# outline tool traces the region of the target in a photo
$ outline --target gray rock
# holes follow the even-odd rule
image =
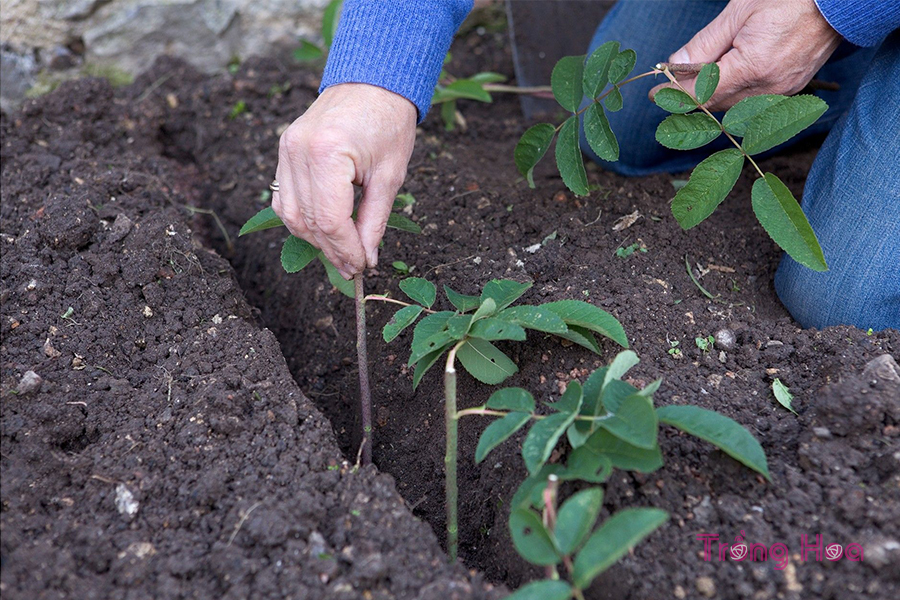
[[[875,381],[879,380],[900,383],[900,367],[891,354],[883,354],[870,361],[866,366],[863,372],[864,378],[869,381]]]
[[[730,329],[724,328],[715,332],[714,337],[716,347],[726,350],[732,350],[736,344],[736,338],[735,333]]]
[[[16,390],[20,395],[24,395],[38,392],[42,386],[43,380],[36,372],[29,370],[23,376],[17,386]]]

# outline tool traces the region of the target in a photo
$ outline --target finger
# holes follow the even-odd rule
[[[303,239],[314,244],[314,239],[310,234],[298,202],[301,192],[297,185],[303,183],[293,176],[290,160],[280,158],[276,171],[276,180],[279,184],[278,191],[272,191],[272,207],[292,235]]]
[[[301,199],[302,207],[305,211],[305,221],[318,246],[333,265],[348,279],[366,267],[365,252],[355,225],[352,219],[354,190],[352,182],[354,178],[354,169],[352,161],[348,158],[339,156],[309,162],[306,166],[308,174],[309,190],[307,196]]]
[[[740,50],[736,48],[725,54],[719,62],[720,78],[715,92],[705,106],[712,111],[724,111],[731,107],[739,101],[751,95],[767,93],[766,89],[759,87],[761,83],[756,75],[752,65],[748,63]]]
[[[738,11],[731,8],[735,4],[729,4],[717,17],[701,30],[684,46],[671,55],[668,62],[677,63],[704,63],[715,62],[730,49],[735,38],[742,25],[742,16]]]
[[[386,177],[377,175],[365,188],[358,210],[356,225],[365,253],[367,264],[371,268],[377,266],[379,245],[383,237],[393,204],[394,199],[402,183],[402,175],[398,177]]]

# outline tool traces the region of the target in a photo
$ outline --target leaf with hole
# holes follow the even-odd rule
[[[620,82],[633,70],[636,63],[636,54],[634,50],[628,49],[622,51],[613,59],[608,72],[610,82],[615,84]]]
[[[504,442],[531,419],[531,414],[523,412],[511,412],[505,416],[494,421],[485,429],[480,438],[476,449],[475,456],[476,463],[482,462],[489,452]]]
[[[530,188],[534,188],[533,169],[545,154],[549,147],[556,133],[556,129],[553,125],[546,123],[540,123],[529,128],[519,140],[514,150],[514,161],[519,171],[526,179]]]
[[[668,116],[658,127],[656,133],[656,138],[659,143],[667,148],[679,150],[689,150],[701,147],[713,141],[722,133],[717,120],[703,113],[694,113],[684,115],[677,114]]]
[[[746,466],[759,473],[771,481],[764,452],[758,441],[742,426],[733,420],[718,413],[695,406],[679,406],[671,405],[657,409],[657,415],[660,422],[673,426],[713,444]]]
[[[383,327],[383,338],[385,342],[389,342],[396,338],[403,330],[414,322],[417,317],[421,314],[424,309],[420,306],[409,306],[400,309],[396,312],[388,323]]]
[[[502,310],[514,302],[533,286],[531,283],[520,283],[513,280],[501,279],[495,279],[488,282],[484,287],[481,296],[482,303],[491,298],[496,304],[496,310]]]
[[[576,112],[583,98],[583,80],[584,56],[568,56],[560,59],[554,67],[551,73],[551,88],[555,99],[563,108],[570,112]]]
[[[602,488],[590,488],[574,494],[563,503],[558,511],[556,527],[554,533],[559,551],[563,555],[569,555],[575,552],[589,535],[599,515],[602,504],[603,492]]]
[[[481,298],[478,296],[467,295],[461,294],[444,285],[444,290],[450,303],[458,310],[464,313],[478,308],[481,303]]]
[[[609,459],[586,446],[581,446],[571,451],[568,457],[566,467],[559,475],[561,480],[579,480],[591,483],[603,483],[608,478],[612,471],[612,464]]]
[[[319,250],[304,240],[291,235],[285,241],[282,248],[281,257],[281,263],[284,270],[288,273],[294,273],[299,271],[306,267],[309,263],[319,255]]]
[[[351,299],[355,297],[355,283],[351,280],[346,280],[334,266],[331,262],[327,260],[323,254],[319,252],[318,257],[325,268],[327,277],[330,283],[343,294]]]
[[[695,95],[700,104],[705,104],[713,95],[717,87],[720,76],[720,71],[718,65],[714,63],[708,63],[702,67],[695,81]]]
[[[786,99],[788,96],[778,95],[760,95],[746,98],[740,101],[727,111],[722,120],[722,124],[726,131],[734,136],[743,137],[746,133],[748,124],[752,118],[774,105]]]
[[[490,341],[505,340],[524,341],[526,338],[526,331],[520,326],[495,317],[490,317],[478,321],[473,324],[469,332],[469,336]]]
[[[579,120],[576,115],[566,120],[560,130],[556,145],[555,154],[557,166],[564,183],[574,193],[579,196],[587,195],[589,191],[586,172],[581,153],[579,135]]]
[[[595,50],[588,58],[584,66],[583,87],[584,93],[591,98],[598,96],[609,80],[609,70],[613,59],[617,57],[619,52],[619,42],[614,41],[610,41],[603,44]]]
[[[277,216],[271,206],[261,210],[244,224],[239,231],[239,236],[264,230],[279,227],[284,225],[283,221]]]
[[[686,230],[697,225],[711,215],[733,188],[742,171],[745,156],[738,150],[733,148],[716,152],[699,163],[694,169],[687,184],[677,192],[671,204],[672,213],[681,227]]]
[[[539,305],[542,307],[551,310],[561,317],[568,325],[581,327],[597,333],[614,341],[624,348],[628,348],[628,341],[624,329],[619,321],[609,313],[589,303],[576,300],[563,300]]]
[[[488,341],[477,339],[470,339],[457,351],[457,357],[465,369],[474,377],[481,382],[492,385],[500,383],[513,374],[517,372],[518,368],[512,360]]]
[[[586,139],[590,147],[602,160],[611,161],[617,161],[619,157],[619,147],[618,142],[611,128],[603,107],[599,102],[590,106],[584,114],[584,129]]]
[[[752,206],[757,219],[772,239],[797,262],[815,271],[827,271],[828,267],[822,250],[815,233],[798,203],[789,189],[773,173],[766,173],[764,177],[757,179],[752,188],[751,195]]]
[[[432,283],[425,279],[417,277],[410,277],[400,281],[399,286],[402,291],[410,298],[428,308],[432,306],[436,298],[436,286]]]
[[[608,519],[603,524],[590,538],[575,558],[573,574],[574,584],[581,589],[587,588],[596,577],[607,569],[668,519],[668,514],[663,510],[652,508],[629,508],[618,512]]]
[[[585,442],[584,446],[610,460],[614,468],[625,470],[632,470],[644,473],[649,473],[655,471],[661,467],[663,463],[662,456],[658,446],[651,449],[638,448],[620,439],[603,429],[599,429]]]
[[[560,580],[543,580],[530,583],[520,588],[506,598],[505,600],[568,600],[572,597],[573,591],[571,587],[567,582]]]
[[[742,146],[747,153],[752,155],[764,152],[787,141],[811,125],[826,112],[828,105],[818,97],[810,95],[801,95],[787,98],[773,105],[752,117],[746,125],[746,132],[742,141]]]
[[[511,512],[509,519],[509,526],[514,545],[520,556],[530,563],[541,566],[555,565],[561,559],[548,532],[544,526],[539,516],[529,509],[517,509]]]
[[[698,107],[697,103],[687,94],[680,90],[672,88],[663,88],[656,93],[653,100],[656,105],[670,113],[681,114],[690,112]]]
[[[388,218],[386,227],[400,230],[416,234],[421,234],[421,227],[416,223],[410,219],[400,214],[395,213],[391,213]]]

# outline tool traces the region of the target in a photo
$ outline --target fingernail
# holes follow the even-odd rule
[[[378,258],[378,250],[374,248],[369,254],[367,258],[368,265],[371,269],[377,266]]]
[[[690,58],[685,48],[681,48],[673,54],[670,58],[669,62],[676,63],[691,63]]]
[[[342,267],[345,276],[348,280],[353,278],[353,275],[356,271],[353,266],[348,263],[344,263]]]

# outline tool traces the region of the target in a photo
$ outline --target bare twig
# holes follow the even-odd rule
[[[362,465],[369,465],[372,460],[372,416],[371,393],[368,370],[366,331],[365,297],[363,275],[359,273],[354,277],[357,327],[357,357],[359,376],[361,416],[363,435],[361,447]]]

